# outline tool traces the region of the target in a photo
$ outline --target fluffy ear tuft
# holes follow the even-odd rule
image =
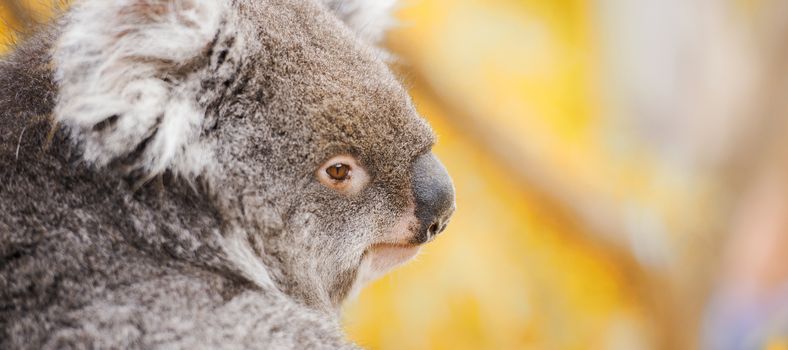
[[[386,31],[396,23],[393,14],[397,4],[397,0],[323,0],[326,6],[351,28],[359,37],[368,42],[375,45],[380,43],[384,36]]]
[[[122,165],[127,172],[141,172],[148,177],[170,169],[189,173],[195,169],[176,169],[187,159],[195,159],[192,148],[204,149],[197,144],[205,111],[197,102],[198,83],[191,82],[190,76],[210,48],[220,28],[223,12],[222,1],[202,0],[85,0],[76,3],[66,19],[66,25],[54,50],[54,61],[60,96],[55,111],[55,120],[68,129],[73,139],[82,146],[84,160],[99,166],[114,164]]]

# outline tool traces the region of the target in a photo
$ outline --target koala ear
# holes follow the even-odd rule
[[[374,45],[378,45],[383,38],[386,31],[396,23],[393,15],[397,4],[397,0],[323,0],[324,4],[338,17],[362,39]]]
[[[65,26],[52,54],[60,96],[55,110],[55,120],[66,128],[82,150],[84,160],[97,166],[118,165],[128,173],[134,172],[146,176],[153,176],[169,169],[185,173],[197,171],[193,163],[190,170],[185,164],[194,162],[200,148],[197,144],[205,112],[198,103],[199,81],[192,76],[203,62],[220,28],[224,10],[221,0],[83,0],[76,3],[65,19]]]

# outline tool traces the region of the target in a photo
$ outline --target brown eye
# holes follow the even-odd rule
[[[338,163],[333,165],[326,168],[326,173],[334,180],[341,181],[346,180],[350,172],[350,166],[342,163]]]
[[[323,185],[342,194],[349,195],[354,195],[363,189],[368,183],[370,178],[363,166],[351,155],[342,154],[337,155],[326,161],[317,169],[315,175],[318,181]]]

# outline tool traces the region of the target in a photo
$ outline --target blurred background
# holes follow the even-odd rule
[[[398,26],[390,33],[386,46],[397,58],[393,65],[413,94],[418,110],[431,122],[440,138],[435,150],[454,177],[458,208],[447,231],[408,265],[375,282],[345,308],[344,324],[354,342],[371,349],[788,349],[788,2],[779,0],[403,0],[398,13]],[[0,1],[0,51],[9,50],[15,37],[25,36],[25,23],[45,20],[52,13],[46,1]]]

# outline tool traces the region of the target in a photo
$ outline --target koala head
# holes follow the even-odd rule
[[[430,151],[436,138],[427,123],[418,115],[406,91],[388,69],[373,41],[381,37],[392,1],[218,0],[81,0],[64,18],[64,28],[53,53],[59,96],[54,118],[68,130],[86,162],[144,181],[167,171],[185,180],[204,182],[225,220],[226,252],[254,281],[270,284],[309,305],[335,309],[355,288],[413,257],[421,246],[442,231],[454,209],[453,185],[443,166]]]

